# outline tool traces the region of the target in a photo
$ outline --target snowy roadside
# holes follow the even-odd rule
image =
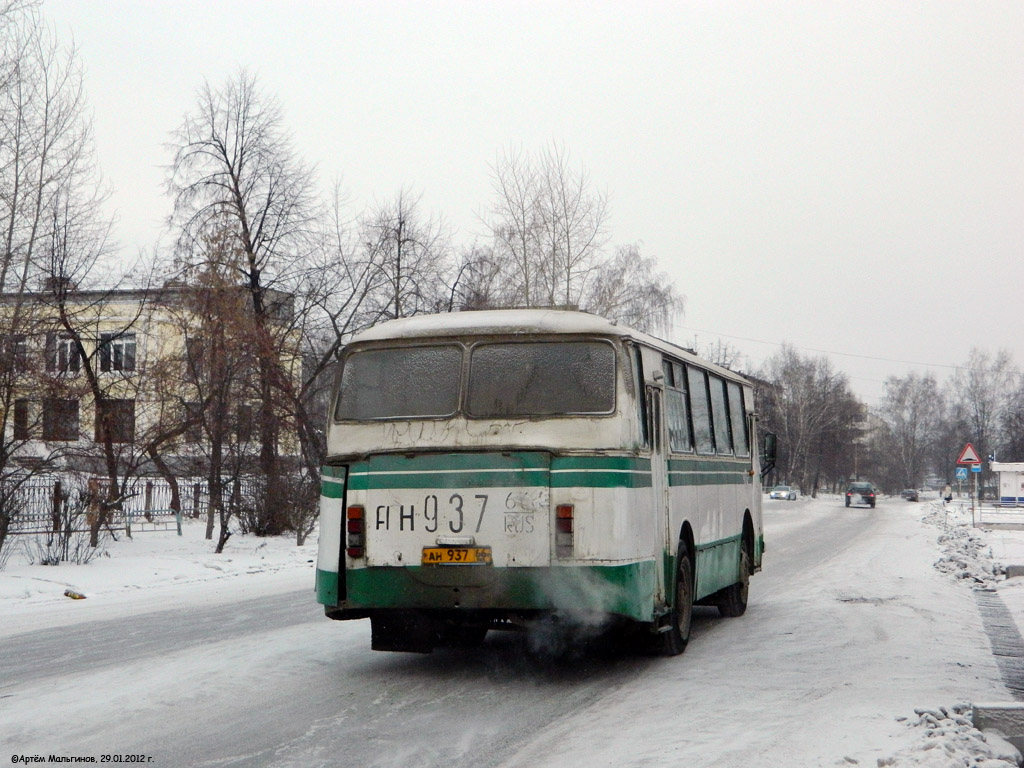
[[[0,637],[41,629],[189,605],[212,605],[308,588],[312,593],[317,545],[315,532],[302,547],[296,546],[294,536],[260,538],[235,534],[230,538],[222,555],[213,553],[214,543],[205,539],[205,522],[185,519],[181,537],[173,531],[138,532],[130,539],[121,535],[117,541],[107,541],[96,558],[86,564],[62,563],[53,567],[30,563],[32,556],[24,544],[19,545],[0,574]],[[65,592],[83,595],[84,599],[70,598]]]
[[[0,575],[0,636],[175,607],[214,605],[299,589],[312,591],[316,551],[315,536],[301,548],[289,537],[263,539],[235,534],[221,556],[212,553],[212,543],[204,540],[204,524],[187,520],[181,538],[173,532],[147,532],[108,543],[106,554],[85,565],[40,566],[28,564],[26,552],[16,552]],[[1024,630],[1024,578],[1003,579],[1004,565],[1024,564],[1024,531],[972,529],[969,510],[953,504],[947,510],[937,503],[923,503],[911,513],[936,532],[936,570],[948,574],[950,590],[968,589],[976,585],[995,586]],[[963,766],[998,768],[1017,765],[1015,749],[992,734],[983,734],[971,725],[969,701],[921,701],[917,710],[906,712],[900,750],[876,762],[893,768]],[[86,596],[77,601],[64,595],[67,589]]]
[[[937,543],[942,552],[934,567],[962,582],[969,588],[997,589],[1020,630],[1024,630],[1024,578],[1005,579],[1007,566],[1024,564],[1024,530],[974,528],[969,504],[958,502],[944,505],[939,502],[929,502],[921,521],[938,529]],[[912,735],[911,745],[892,756],[877,762],[878,768],[952,768],[956,766],[979,766],[983,768],[1004,768],[1024,764],[1021,753],[997,732],[981,732],[972,725],[970,703],[958,703],[948,707],[915,710],[916,720],[908,722]]]

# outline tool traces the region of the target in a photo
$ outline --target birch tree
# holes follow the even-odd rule
[[[475,260],[466,272],[465,293],[473,307],[557,307],[579,309],[607,316],[646,331],[664,333],[683,310],[683,298],[652,257],[643,255],[638,244],[609,248],[610,207],[608,195],[594,186],[587,168],[572,163],[565,148],[555,143],[532,156],[514,148],[501,153],[491,168],[492,203],[483,219],[492,240],[489,249],[474,249]]]

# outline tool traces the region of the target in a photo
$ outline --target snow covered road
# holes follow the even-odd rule
[[[527,654],[522,637],[492,634],[481,649],[414,656],[370,652],[368,623],[326,621],[309,589],[217,605],[193,605],[13,635],[4,640],[0,666],[0,741],[8,754],[100,755],[134,753],[153,757],[152,765],[413,766],[774,766],[869,765],[907,745],[912,735],[898,718],[913,717],[913,709],[976,700],[1008,700],[970,591],[935,569],[937,530],[920,522],[921,506],[896,500],[883,501],[876,509],[849,509],[835,500],[766,502],[766,569],[752,580],[750,609],[739,619],[719,619],[713,610],[697,610],[694,637],[685,655],[670,659],[592,651],[557,659]]]

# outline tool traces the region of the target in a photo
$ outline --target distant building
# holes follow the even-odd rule
[[[162,457],[182,475],[201,471],[207,432],[199,428],[201,411],[211,406],[204,378],[210,376],[209,356],[218,354],[196,303],[201,290],[178,282],[152,290],[81,290],[62,285],[60,302],[55,301],[54,285],[44,285],[38,292],[0,294],[0,414],[3,418],[3,445],[16,464],[103,474],[106,458],[98,447],[103,441],[102,424],[106,423],[120,462],[131,462],[152,473],[146,453],[147,445],[195,417],[188,428],[159,444]],[[218,422],[231,439],[232,450],[253,456],[258,450],[253,437],[260,392],[252,380],[259,355],[265,353],[250,347],[247,351],[248,367],[233,371],[232,397],[218,416]],[[301,373],[297,342],[282,329],[285,344],[275,349],[286,375],[297,382]],[[269,291],[272,317],[285,329],[293,311],[292,296]],[[297,456],[299,449],[295,430],[284,419],[275,449],[281,457]],[[241,302],[246,296],[240,287],[234,293]]]
[[[990,468],[999,475],[999,500],[1000,506],[1008,507],[1024,506],[1024,462],[991,462]]]

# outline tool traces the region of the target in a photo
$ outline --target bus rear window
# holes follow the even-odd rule
[[[615,409],[615,350],[609,343],[597,341],[572,341],[568,342],[522,342],[485,344],[474,347],[471,356],[467,409],[468,415],[479,418],[489,418],[575,414],[608,414]]]
[[[345,360],[335,415],[336,420],[360,420],[449,416],[457,410],[463,348],[452,345],[369,350],[351,353]]]

